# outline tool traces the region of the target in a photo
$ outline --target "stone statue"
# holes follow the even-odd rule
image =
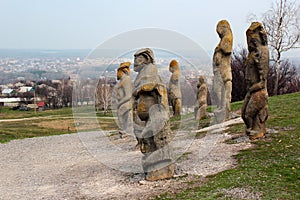
[[[196,108],[196,120],[201,120],[202,118],[206,116],[207,100],[207,93],[208,91],[206,81],[204,76],[200,76],[199,79],[199,83],[197,85],[197,98],[198,106]]]
[[[129,62],[125,62],[120,64],[120,66],[117,71],[117,80],[120,80],[119,81],[116,87],[117,89],[117,105],[118,125],[120,129],[119,133],[122,138],[126,133],[133,133],[133,122],[132,101],[132,85],[130,77],[130,67],[131,63]]]
[[[229,23],[225,20],[221,20],[217,25],[216,30],[220,38],[220,41],[218,45],[215,49],[213,57],[213,71],[214,75],[213,80],[213,91],[215,92],[216,98],[217,107],[215,111],[215,117],[217,123],[228,120],[231,108],[230,107],[232,87],[232,81],[231,62],[231,58],[233,39],[232,32]]]
[[[174,167],[171,149],[169,145],[171,139],[171,134],[169,120],[169,110],[167,92],[166,86],[159,75],[156,65],[154,63],[154,55],[151,49],[147,48],[144,48],[137,51],[134,55],[134,71],[139,73],[138,74],[134,82],[133,98],[134,96],[134,132],[139,141],[140,150],[144,154],[142,160],[143,169],[147,180],[153,181],[166,178],[171,178],[174,174]]]
[[[179,64],[176,60],[172,60],[170,63],[169,67],[169,71],[172,73],[169,84],[169,96],[172,108],[173,108],[173,115],[175,116],[179,116],[181,113],[181,100],[180,81],[180,73]]]
[[[246,125],[246,134],[252,139],[256,139],[262,137],[266,134],[266,130],[265,123],[268,117],[268,101],[267,82],[267,78],[269,67],[269,54],[267,42],[267,35],[261,23],[257,22],[253,22],[249,28],[246,33],[247,37],[248,49],[249,53],[245,63],[246,70],[245,71],[245,76],[247,87],[247,93],[245,97],[244,102],[242,109],[242,117]]]

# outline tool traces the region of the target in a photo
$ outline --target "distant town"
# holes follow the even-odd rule
[[[116,81],[116,70],[120,63],[127,61],[133,62],[133,58],[126,57],[116,58],[105,57],[92,59],[88,57],[88,50],[76,51],[45,51],[41,50],[27,51],[0,50],[0,71],[1,75],[0,82],[0,106],[7,106],[15,109],[26,110],[35,109],[42,110],[48,108],[58,108],[72,106],[74,98],[73,90],[75,86],[77,91],[76,98],[76,104],[87,104],[92,101],[102,109],[102,103],[94,99],[94,92],[97,91],[100,96],[102,91],[108,85],[111,94]],[[194,68],[188,63],[184,63],[181,77],[185,80],[189,80],[191,84],[196,85],[198,75],[202,74],[209,75],[209,70],[205,70],[205,67],[201,70]],[[168,67],[171,57],[157,57],[156,64],[160,69],[160,73],[166,82],[168,81],[170,74]],[[80,86],[75,80],[81,79]]]

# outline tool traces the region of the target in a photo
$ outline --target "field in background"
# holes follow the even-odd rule
[[[105,115],[102,113],[97,113],[97,116],[91,117],[87,116],[79,123],[75,124],[76,122],[73,117],[72,108],[65,108],[53,110],[48,110],[40,112],[35,113],[33,109],[29,111],[25,111],[13,110],[6,108],[2,108],[0,112],[0,143],[4,143],[16,139],[20,139],[36,137],[56,135],[65,134],[75,133],[78,131],[88,131],[92,130],[99,129],[100,126],[102,130],[117,129],[115,121],[111,114]],[[90,120],[97,118],[97,120]]]

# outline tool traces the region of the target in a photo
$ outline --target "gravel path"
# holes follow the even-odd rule
[[[5,144],[0,144],[0,199],[7,199],[11,200],[18,199],[66,199],[145,199],[164,192],[180,185],[185,179],[173,179],[154,182],[143,181],[144,178],[141,172],[140,161],[142,154],[138,151],[134,150],[135,139],[129,136],[120,140],[116,135],[108,136],[111,132],[100,133],[96,132],[83,133],[18,140],[15,140]],[[199,139],[189,140],[186,132],[181,132],[174,143],[175,154],[182,155],[182,150],[176,150],[183,144],[189,144],[183,155],[177,162],[176,167],[176,174],[181,175],[185,174],[207,176],[235,166],[235,160],[231,157],[242,149],[251,147],[250,141],[246,141],[234,144],[225,144],[224,141],[232,137],[226,133],[216,131]]]

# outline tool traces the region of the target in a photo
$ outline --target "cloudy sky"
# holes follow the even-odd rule
[[[136,0],[26,0],[0,0],[0,6],[1,10],[0,15],[0,23],[1,27],[0,36],[0,48],[31,49],[92,49],[109,39],[121,33],[137,29],[151,27],[175,31],[184,35],[195,41],[207,51],[213,51],[219,40],[215,30],[217,22],[222,19],[226,19],[230,22],[234,36],[234,46],[246,45],[245,31],[250,24],[247,18],[251,13],[255,14],[259,16],[270,8],[272,4],[273,0],[253,0],[249,1],[239,0],[211,0],[207,1],[191,0],[150,0],[148,1]]]

